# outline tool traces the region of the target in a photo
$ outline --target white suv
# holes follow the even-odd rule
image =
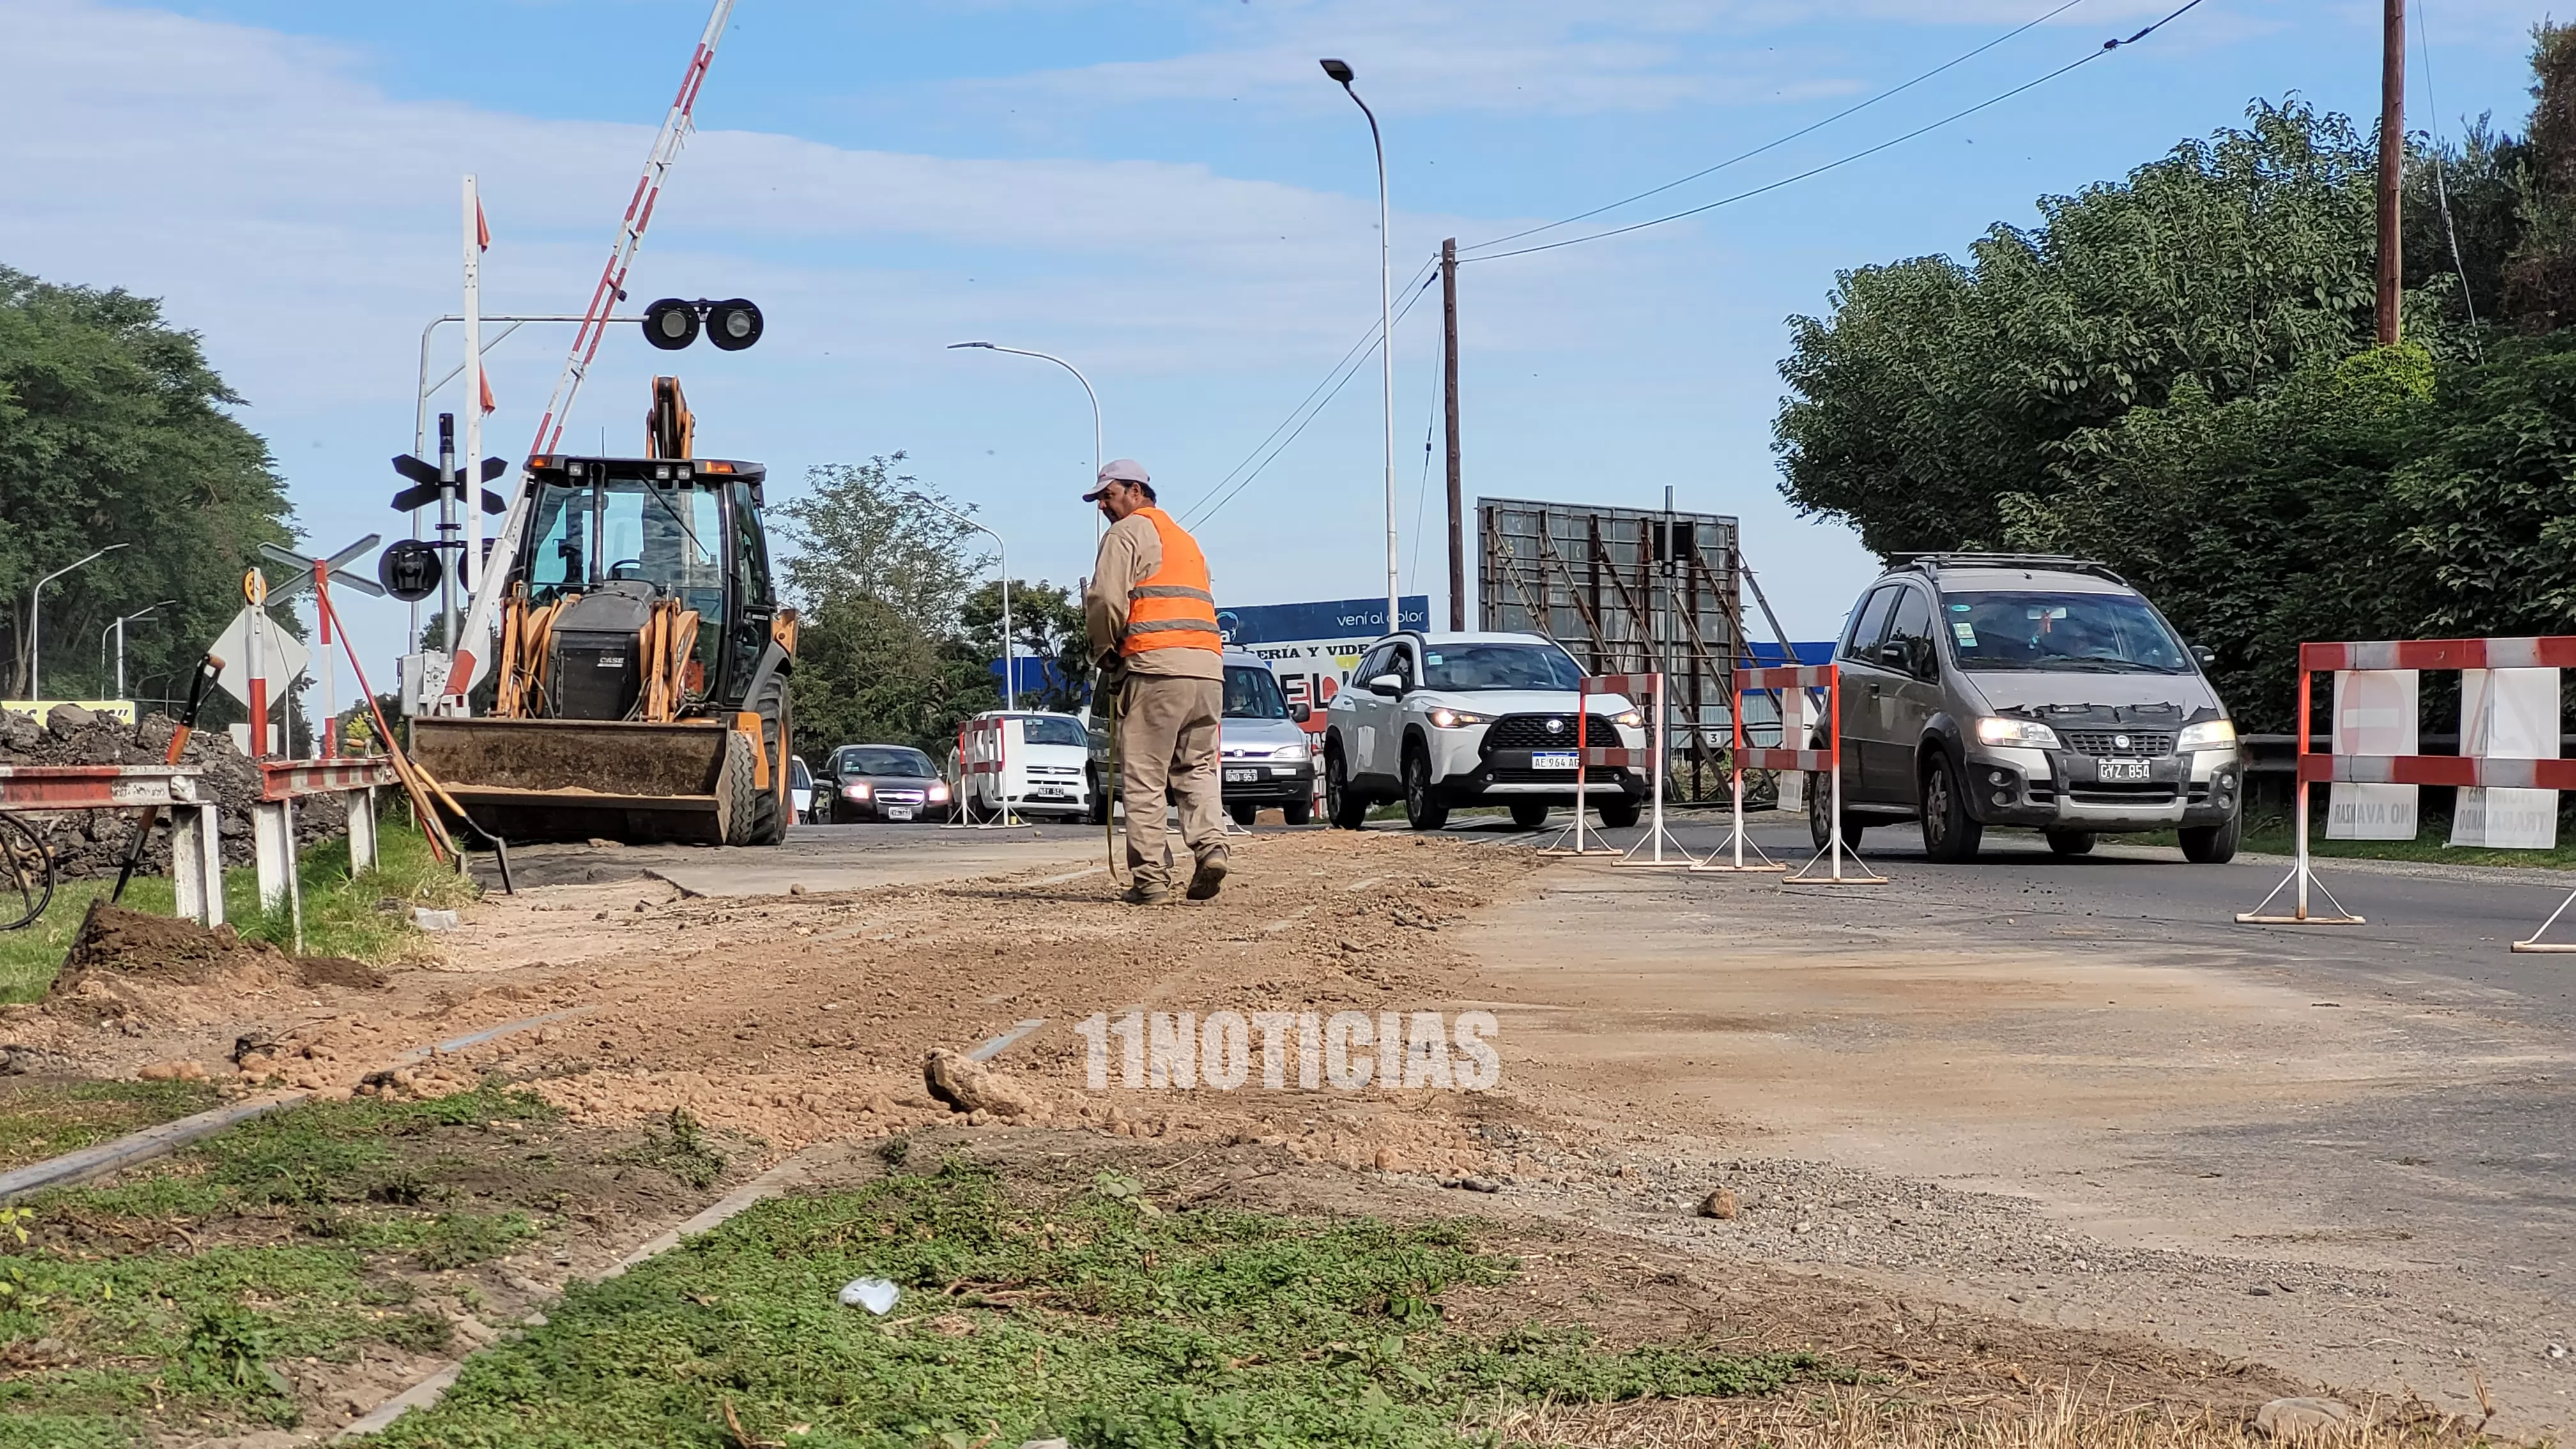
[[[1413,829],[1438,830],[1458,804],[1504,804],[1523,829],[1540,826],[1550,808],[1575,799],[1578,685],[1584,671],[1560,645],[1539,635],[1509,633],[1432,633],[1407,631],[1372,643],[1327,711],[1326,750],[1327,810],[1333,826],[1358,829],[1375,803],[1402,799]],[[1607,826],[1634,825],[1649,789],[1644,772],[1625,766],[1593,766],[1583,782]],[[1645,748],[1643,714],[1621,695],[1590,696],[1586,742],[1595,748]]]

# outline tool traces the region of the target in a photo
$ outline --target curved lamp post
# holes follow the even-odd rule
[[[1392,391],[1391,278],[1388,186],[1381,131],[1373,113],[1354,89],[1355,73],[1346,61],[1326,57],[1318,62],[1329,78],[1341,85],[1368,120],[1377,161],[1381,217],[1381,342],[1387,548],[1387,581],[1386,632],[1393,633],[1401,626],[1398,609],[1399,574]]]
[[[1029,357],[1054,363],[1072,374],[1083,387],[1093,412],[1095,437],[1094,482],[1103,463],[1103,438],[1102,415],[1096,392],[1084,374],[1069,361],[1049,353],[1006,346],[986,341],[969,341],[948,345],[948,350],[975,349]],[[1095,517],[1095,540],[1100,532],[1100,525]]]
[[[129,614],[119,616],[101,633],[101,661],[102,673],[106,672],[107,637],[112,633],[116,642],[114,683],[115,689],[114,698],[125,698],[125,627],[131,621],[140,619],[160,609],[178,603],[176,599],[166,599]]]
[[[42,699],[40,680],[41,650],[41,592],[45,585],[113,551],[126,547],[126,543],[120,542],[108,545],[73,563],[41,577],[31,591],[29,631],[29,699]]]

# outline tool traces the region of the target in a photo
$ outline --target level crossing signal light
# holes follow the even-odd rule
[[[661,350],[682,350],[695,342],[702,332],[718,349],[737,352],[757,343],[765,327],[760,309],[747,299],[720,300],[665,298],[651,303],[646,309],[642,325],[648,343]]]
[[[443,480],[438,465],[408,455],[398,455],[391,461],[395,471],[415,485],[396,493],[392,505],[399,512],[411,512],[439,501],[442,488],[453,487],[462,492],[463,480]],[[498,515],[507,512],[507,505],[500,495],[487,488],[480,492],[480,505],[485,515]],[[481,481],[488,483],[500,477],[510,465],[501,457],[488,457],[481,464]]]

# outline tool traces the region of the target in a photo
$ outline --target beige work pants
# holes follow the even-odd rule
[[[1223,857],[1226,849],[1221,814],[1219,753],[1223,688],[1219,680],[1130,673],[1122,689],[1117,741],[1125,822],[1127,867],[1136,885],[1149,889],[1170,889],[1173,869],[1167,840],[1166,787],[1177,796],[1181,836],[1195,862]]]

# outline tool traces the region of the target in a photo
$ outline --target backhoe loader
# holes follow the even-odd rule
[[[480,829],[507,840],[605,839],[747,845],[779,843],[792,817],[790,676],[794,667],[798,621],[775,597],[762,512],[762,464],[693,457],[692,422],[676,378],[655,379],[645,458],[532,457],[523,480],[533,512],[505,573],[485,585],[504,589],[490,708],[478,717],[417,717],[411,752]]]

